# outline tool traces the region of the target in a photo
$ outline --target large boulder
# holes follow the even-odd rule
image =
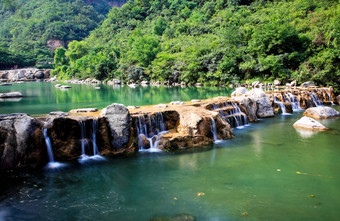
[[[274,79],[274,86],[280,86],[281,83],[282,82],[276,79],[275,81]]]
[[[258,87],[261,83],[260,81],[254,81],[252,84],[253,89],[254,88]]]
[[[330,107],[324,106],[321,106],[317,107],[309,108],[304,112],[304,116],[313,117],[311,118],[318,119],[324,119],[331,118],[340,117],[340,113],[334,109]]]
[[[274,111],[271,105],[271,103],[268,96],[266,94],[262,89],[252,89],[252,90],[246,93],[246,95],[253,97],[256,102],[257,106],[257,111],[256,113],[257,117],[261,118],[274,117]]]
[[[38,79],[43,79],[45,77],[43,72],[41,71],[39,71],[35,73],[34,76]]]
[[[33,168],[39,167],[47,162],[47,154],[45,148],[40,123],[36,119],[31,117],[26,114],[10,114],[8,115],[0,115],[0,166],[1,170],[15,169],[28,167]]]
[[[239,104],[245,108],[245,112],[248,117],[251,123],[252,122],[258,121],[257,114],[257,105],[256,101],[253,97],[249,97],[241,96],[239,97],[235,97],[234,99],[239,102]]]
[[[323,125],[319,122],[315,120],[312,118],[304,116],[293,124],[293,127],[298,128],[310,130],[314,130],[319,131],[327,130],[328,128]]]
[[[239,87],[233,92],[232,92],[231,96],[238,96],[246,94],[248,91],[245,87]]]
[[[102,110],[100,115],[106,119],[109,125],[109,127],[111,131],[111,143],[114,148],[118,149],[125,148],[129,146],[130,139],[130,135],[131,121],[129,110],[122,104],[113,104],[108,106]]]

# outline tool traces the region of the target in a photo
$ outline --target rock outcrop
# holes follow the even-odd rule
[[[126,148],[129,146],[130,140],[130,134],[131,122],[130,113],[129,111],[124,105],[120,104],[112,104],[102,110],[100,115],[105,118],[108,123],[110,129],[111,135],[111,142],[113,147],[117,149]]]
[[[252,89],[252,90],[246,93],[246,95],[251,96],[253,97],[256,102],[257,106],[257,111],[256,113],[257,117],[262,118],[274,117],[274,112],[269,99],[265,92],[261,89]]]
[[[293,124],[293,127],[298,128],[310,130],[314,130],[319,131],[327,130],[328,128],[323,125],[319,122],[315,120],[312,118],[304,116],[305,117],[303,117]]]
[[[310,117],[316,119],[324,119],[331,118],[340,117],[340,113],[334,109],[330,107],[324,106],[320,106],[318,107],[309,108],[304,112],[304,116]]]
[[[47,162],[47,157],[46,150],[44,146],[42,135],[41,126],[37,119],[31,117],[26,114],[10,114],[8,115],[0,115],[0,170],[3,170],[17,168],[27,168],[25,167],[34,168],[40,167]]]
[[[239,87],[233,92],[232,92],[231,96],[238,96],[246,94],[248,92],[247,88],[243,87]]]
[[[0,79],[2,79],[8,81],[28,81],[37,80],[46,79],[50,77],[50,69],[44,69],[30,68],[26,68],[24,69],[6,70],[0,71]]]

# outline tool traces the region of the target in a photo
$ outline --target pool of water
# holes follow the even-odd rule
[[[183,213],[194,215],[198,220],[218,221],[223,220],[338,220],[340,216],[340,160],[340,119],[322,120],[322,122],[332,130],[316,133],[298,131],[291,126],[303,113],[299,112],[292,115],[280,115],[275,118],[262,120],[240,130],[236,129],[234,139],[207,147],[208,150],[189,153],[140,153],[130,158],[114,159],[84,164],[71,164],[58,171],[42,171],[37,174],[29,176],[2,194],[0,205],[0,220],[149,220],[156,216],[171,215]]]
[[[35,82],[33,83],[14,84],[11,86],[4,86],[0,87],[0,93],[4,93],[17,91],[21,92],[24,96],[23,98],[7,99],[0,99],[0,114],[15,113],[41,114],[53,111],[69,111],[76,108],[96,108],[101,109],[113,103],[121,103],[127,106],[132,105],[136,106],[149,105],[163,103],[168,103],[172,101],[189,101],[192,99],[203,99],[230,95],[233,89],[221,87],[203,87],[199,88],[195,87],[160,87],[152,86],[132,88],[126,86],[92,85],[75,85],[69,84],[72,88],[65,90],[54,88],[55,83],[41,83]],[[101,89],[97,90],[94,88],[99,86]]]

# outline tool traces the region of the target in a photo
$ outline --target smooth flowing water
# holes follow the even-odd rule
[[[322,120],[331,130],[323,132],[307,132],[294,129],[292,125],[303,113],[299,112],[291,115],[279,115],[271,119],[264,119],[241,130],[234,130],[235,138],[209,147],[204,151],[189,153],[139,153],[133,157],[83,164],[76,163],[57,171],[43,171],[24,179],[20,184],[14,185],[1,196],[0,207],[0,220],[142,220],[149,220],[156,216],[170,215],[185,213],[196,216],[197,220],[211,221],[222,220],[338,220],[340,216],[340,160],[340,119]]]
[[[52,111],[69,111],[76,108],[96,108],[101,109],[113,103],[121,103],[127,106],[132,105],[136,106],[149,105],[163,103],[168,103],[172,101],[189,101],[192,99],[203,99],[230,95],[233,89],[217,87],[203,87],[199,88],[195,87],[160,87],[152,86],[131,88],[126,86],[92,85],[79,85],[69,84],[72,88],[65,90],[54,87],[55,83],[40,83],[36,82],[34,83],[13,84],[12,86],[4,86],[0,87],[0,93],[17,91],[21,92],[24,96],[23,98],[5,99],[0,99],[0,114],[15,113],[42,114],[48,113]],[[94,88],[100,86],[100,91]]]

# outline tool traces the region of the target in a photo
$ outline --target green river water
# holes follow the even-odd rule
[[[199,88],[195,87],[158,87],[154,86],[131,88],[127,86],[91,85],[81,85],[69,84],[72,88],[65,90],[54,88],[55,83],[35,83],[14,84],[11,86],[4,86],[0,87],[0,93],[4,93],[18,91],[24,95],[24,98],[4,99],[0,100],[0,114],[15,113],[42,114],[54,111],[69,111],[78,108],[96,108],[101,109],[113,103],[121,103],[127,106],[131,105],[135,106],[148,105],[163,103],[168,103],[172,101],[189,101],[192,99],[203,99],[221,96],[228,96],[233,90],[229,88],[213,87],[203,87]],[[99,91],[94,88],[98,86],[102,88]]]
[[[217,221],[232,220],[339,220],[340,190],[340,118],[320,121],[332,130],[317,133],[298,131],[291,125],[302,116],[303,111],[290,115],[279,115],[274,118],[261,120],[243,129],[234,129],[236,138],[206,147],[202,150],[188,153],[139,153],[129,158],[111,159],[101,162],[89,162],[85,164],[72,163],[59,170],[49,171],[44,170],[28,176],[3,191],[0,197],[0,220],[114,220],[118,221],[133,220],[148,220],[154,217],[186,213],[194,216],[199,220]],[[159,99],[156,103],[169,101]],[[174,95],[174,91],[163,96]],[[339,110],[339,106],[334,107]]]

